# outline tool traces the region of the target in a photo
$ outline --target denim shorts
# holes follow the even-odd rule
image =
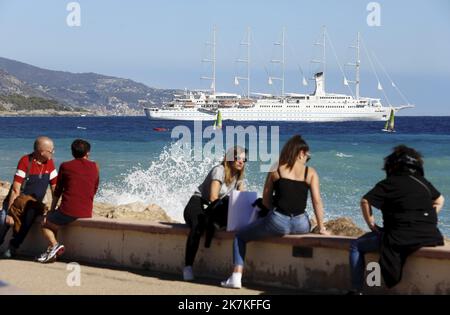
[[[65,225],[69,224],[73,222],[78,219],[75,217],[69,216],[61,212],[62,211],[54,210],[56,211],[52,211],[47,214],[47,220],[51,223],[52,223],[56,225]]]

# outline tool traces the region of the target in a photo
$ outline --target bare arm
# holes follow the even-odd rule
[[[15,200],[20,194],[21,186],[22,184],[14,180],[11,193],[8,205],[8,209],[10,209]]]
[[[375,219],[373,215],[372,208],[368,200],[367,200],[363,198],[360,204],[363,216],[366,223],[371,231],[378,231],[377,227],[375,223]]]
[[[268,209],[273,209],[273,182],[272,175],[274,173],[269,172],[267,176],[263,191],[263,205]]]
[[[51,187],[52,195],[52,203],[50,208],[50,212],[51,211],[55,210],[59,200],[61,196],[61,194],[57,191],[56,190],[56,185],[52,185]]]
[[[240,191],[245,191],[245,186],[243,181],[241,181],[237,187],[237,190]]]
[[[213,180],[211,184],[210,191],[210,198],[209,198],[211,202],[214,202],[215,200],[219,199],[219,195],[221,187],[221,183],[217,180]]]
[[[50,211],[54,211],[63,192],[63,173],[60,166],[56,183],[56,185],[51,185],[52,197],[52,201],[50,209]]]
[[[435,201],[434,199],[433,206],[435,208],[437,213],[439,213],[443,207],[444,205],[445,199],[441,194]]]
[[[320,234],[329,235],[329,232],[327,232],[324,223],[324,216],[323,203],[320,194],[320,188],[319,177],[315,170],[311,168],[310,167],[311,173],[311,180],[310,184],[311,194],[311,199],[315,214]]]

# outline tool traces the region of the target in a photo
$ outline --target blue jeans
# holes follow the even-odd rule
[[[3,244],[4,240],[5,237],[9,229],[9,227],[6,223],[6,211],[2,209],[0,209],[0,246]]]
[[[351,279],[352,289],[357,290],[362,290],[364,286],[365,264],[365,254],[372,252],[378,252],[380,248],[382,234],[379,232],[370,232],[366,234],[351,242],[350,248],[349,259],[351,271]]]
[[[276,236],[280,237],[287,234],[305,234],[310,232],[310,224],[309,219],[306,213],[296,216],[290,216],[284,215],[274,210],[265,217],[256,221],[237,232],[233,244],[233,260],[235,265],[243,266],[246,252],[246,242],[253,241]]]

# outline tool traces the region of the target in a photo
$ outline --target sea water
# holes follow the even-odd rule
[[[3,117],[0,120],[0,180],[11,181],[18,159],[31,151],[35,136],[44,135],[54,138],[56,151],[54,158],[57,166],[63,161],[71,160],[70,145],[75,138],[84,138],[92,143],[91,157],[99,163],[101,168],[101,184],[96,200],[120,205],[135,202],[159,204],[174,220],[183,221],[182,211],[190,196],[218,160],[208,156],[198,161],[175,152],[176,140],[171,137],[171,131],[178,126],[185,126],[193,132],[194,126],[193,122],[150,121],[142,117]],[[325,206],[326,220],[344,216],[350,217],[363,228],[364,222],[360,213],[359,204],[361,197],[386,175],[382,172],[383,159],[397,144],[405,144],[416,148],[424,155],[426,177],[450,201],[450,117],[398,117],[396,121],[396,133],[381,132],[385,122],[298,123],[281,123],[265,122],[251,123],[224,121],[224,131],[227,126],[259,127],[266,126],[270,135],[271,127],[278,126],[280,147],[294,134],[301,134],[308,142],[312,155],[309,165],[319,172],[321,193]],[[260,196],[267,173],[261,171],[261,162],[249,161],[246,166],[246,185],[248,190],[257,191]],[[450,211],[447,203],[441,213],[439,227],[445,235],[450,236]],[[167,127],[168,131],[156,132],[154,127]],[[379,212],[375,211],[378,221],[382,221]],[[307,210],[313,215],[310,201]],[[203,123],[204,129],[213,123]],[[203,144],[209,140],[204,138]]]

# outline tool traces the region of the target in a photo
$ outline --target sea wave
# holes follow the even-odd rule
[[[200,162],[193,159],[193,149],[187,155],[182,146],[175,142],[165,146],[157,159],[151,162],[149,166],[140,165],[132,168],[131,170],[120,176],[118,180],[104,184],[100,189],[96,200],[117,205],[122,205],[139,202],[146,204],[156,204],[163,208],[170,217],[177,221],[183,222],[183,210],[189,199],[197,188],[202,182],[212,167],[220,163],[214,156],[204,156]],[[247,180],[245,184],[248,190],[259,191],[258,186],[254,183],[250,185]]]
[[[337,157],[344,158],[350,158],[354,156],[352,155],[345,154],[341,152],[337,152],[336,155]]]

